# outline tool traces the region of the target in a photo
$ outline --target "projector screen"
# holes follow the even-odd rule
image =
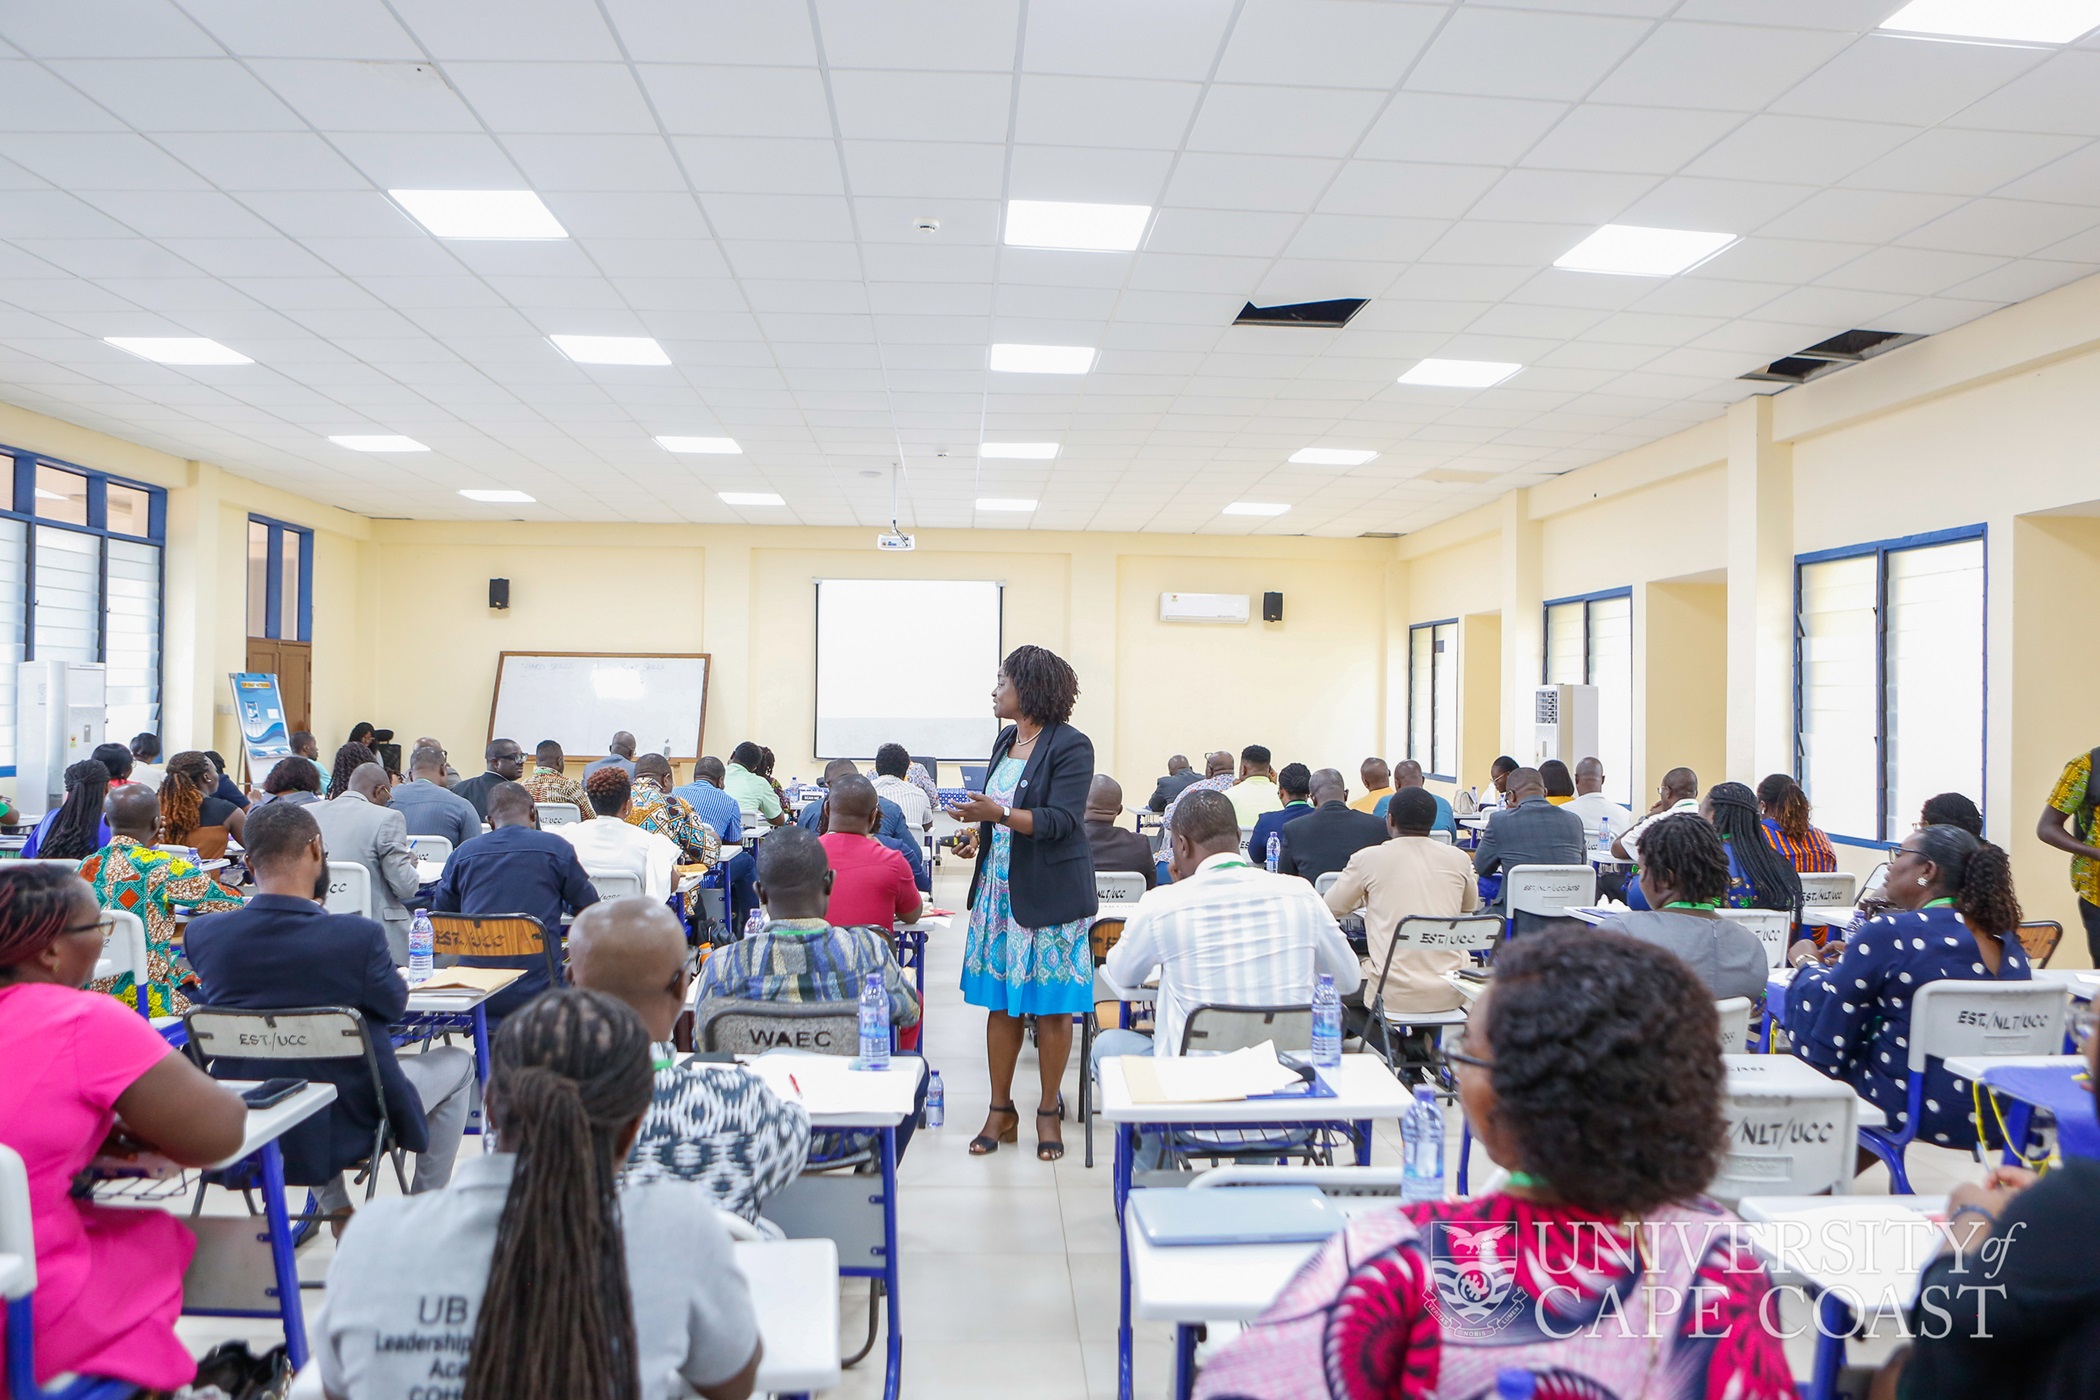
[[[983,761],[1000,727],[992,715],[990,698],[1002,657],[1002,584],[992,581],[821,579],[817,580],[817,638],[814,754],[819,758],[870,759],[882,743],[901,742],[913,755],[960,762]]]

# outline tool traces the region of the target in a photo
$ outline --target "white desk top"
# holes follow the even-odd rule
[[[1850,925],[1859,912],[1852,904],[1839,905],[1808,905],[1803,908],[1800,919],[1803,924],[1826,925],[1842,928]]]
[[[425,990],[411,986],[407,999],[406,1014],[458,1014],[471,1011],[494,995],[495,991],[464,987]],[[405,968],[396,968],[405,981],[407,974]]]
[[[1143,985],[1125,988],[1113,982],[1103,969],[1097,969],[1095,975],[1095,998],[1097,1002],[1110,1000],[1135,1004],[1148,1004],[1156,1002],[1158,995],[1157,985]]]
[[[415,861],[419,884],[429,884],[437,882],[442,876],[446,865],[444,861],[420,858]]]
[[[813,1128],[881,1128],[897,1126],[910,1113],[919,1082],[926,1072],[926,1061],[918,1055],[895,1054],[885,1071],[853,1070],[850,1076],[826,1074],[824,1093],[834,1093],[844,1086],[865,1084],[876,1107],[846,1111],[808,1111]],[[764,1056],[740,1056],[741,1060],[764,1078],[782,1098],[800,1102],[803,1096],[785,1081],[794,1064],[805,1059],[844,1064],[844,1057],[818,1055],[789,1050],[775,1050]]]
[[[1321,1122],[1400,1117],[1413,1103],[1412,1090],[1397,1079],[1377,1057],[1367,1054],[1344,1054],[1339,1069],[1327,1073],[1338,1089],[1334,1097],[1266,1098],[1224,1103],[1134,1104],[1131,1100],[1120,1057],[1104,1059],[1100,1065],[1100,1108],[1108,1122],[1228,1124],[1232,1123]]]
[[[2019,1067],[2042,1068],[2068,1068],[2082,1071],[2086,1066],[2085,1058],[2080,1055],[2031,1055],[2027,1056],[1964,1056],[1950,1057],[1943,1062],[1950,1075],[1968,1080],[1987,1079],[1989,1070]]]
[[[1727,1088],[1732,1092],[1802,1093],[1846,1086],[1791,1054],[1725,1054],[1723,1058],[1727,1076]],[[1855,1093],[1859,1125],[1867,1127],[1886,1127],[1886,1116],[1882,1109]]]
[[[773,1241],[740,1241],[735,1244],[736,1263],[749,1284],[763,1349],[754,1389],[763,1393],[813,1393],[831,1390],[840,1383],[841,1371],[838,1343],[838,1260],[836,1243],[827,1237]]]
[[[1944,1236],[1937,1219],[1947,1206],[1945,1196],[1751,1197],[1738,1202],[1738,1212],[1749,1225],[1747,1236],[1752,1248],[1765,1260],[1776,1282],[1806,1284],[1822,1290],[1837,1290],[1862,1318],[1895,1315],[1915,1300],[1921,1267],[1939,1252]]]
[[[299,1123],[321,1111],[337,1097],[335,1085],[324,1082],[310,1082],[299,1091],[269,1108],[247,1110],[242,1145],[236,1153],[207,1165],[212,1169],[226,1168],[243,1161]],[[97,1157],[92,1165],[111,1174],[160,1176],[177,1174],[182,1169],[158,1153],[145,1153],[133,1158]],[[261,1082],[252,1080],[219,1080],[225,1088],[238,1093]]]
[[[2060,969],[2034,968],[2031,973],[2033,981],[2048,982],[2069,987],[2073,1001],[2091,1001],[2100,989],[2100,971],[2088,969]]]

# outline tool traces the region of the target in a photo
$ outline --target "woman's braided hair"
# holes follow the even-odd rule
[[[1805,793],[1794,778],[1784,773],[1775,773],[1767,776],[1758,786],[1756,795],[1760,804],[1771,812],[1772,817],[1784,835],[1795,841],[1806,841],[1809,837],[1811,808]]]
[[[505,1020],[493,1043],[489,1098],[505,1149],[515,1153],[513,1175],[497,1231],[488,1280],[474,1328],[464,1381],[465,1400],[636,1400],[640,1393],[639,1362],[618,1197],[619,1136],[649,1108],[653,1080],[650,1035],[637,1014],[623,1002],[601,992],[567,987],[545,993]]]
[[[108,767],[99,760],[86,759],[69,766],[64,773],[66,796],[38,848],[39,858],[82,860],[100,847],[99,837],[103,808],[111,777]]]
[[[1707,798],[1713,812],[1713,825],[1728,842],[1737,866],[1751,886],[1754,907],[1786,911],[1798,920],[1803,899],[1798,871],[1771,846],[1763,829],[1755,793],[1745,784],[1724,781],[1709,790]]]
[[[201,803],[216,785],[216,773],[207,754],[201,751],[182,751],[169,759],[159,794],[161,822],[160,839],[167,844],[185,845],[192,831],[201,823]]]
[[[1933,825],[1922,828],[1916,835],[1918,852],[1938,868],[1941,886],[1954,898],[1955,906],[1975,932],[2004,936],[2013,934],[2024,917],[2015,891],[2007,852],[1953,825]]]
[[[65,931],[74,899],[85,884],[76,874],[58,867],[30,862],[10,862],[0,868],[0,971],[10,970],[38,956]]]
[[[1023,645],[1009,652],[1001,667],[1013,687],[1021,714],[1040,725],[1068,723],[1079,691],[1076,673],[1069,663],[1048,649],[1032,645]]]
[[[1699,903],[1719,903],[1725,899],[1730,879],[1726,850],[1714,827],[1696,814],[1688,811],[1661,817],[1640,834],[1639,853],[1642,869],[1660,875],[1684,900]]]
[[[352,741],[339,747],[335,757],[326,795],[328,799],[333,800],[350,790],[349,777],[356,769],[366,763],[375,763],[379,761],[376,751],[366,744]]]

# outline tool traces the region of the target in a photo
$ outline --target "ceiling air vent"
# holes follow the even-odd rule
[[[1920,339],[1916,334],[1860,330],[1852,330],[1838,334],[1740,377],[1747,380],[1788,384],[1800,384]]]
[[[1399,532],[1377,531],[1368,531],[1359,533],[1358,538],[1369,539],[1396,539],[1400,537]]]
[[[1257,307],[1249,300],[1234,321],[1234,325],[1328,327],[1343,327],[1367,303],[1368,299],[1345,298],[1333,300],[1289,304],[1267,307]]]

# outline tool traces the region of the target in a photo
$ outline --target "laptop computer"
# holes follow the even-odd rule
[[[1150,1189],[1132,1192],[1127,1208],[1134,1212],[1144,1238],[1153,1245],[1212,1245],[1315,1242],[1326,1239],[1346,1225],[1346,1215],[1316,1186],[1305,1183],[1202,1189]]]

